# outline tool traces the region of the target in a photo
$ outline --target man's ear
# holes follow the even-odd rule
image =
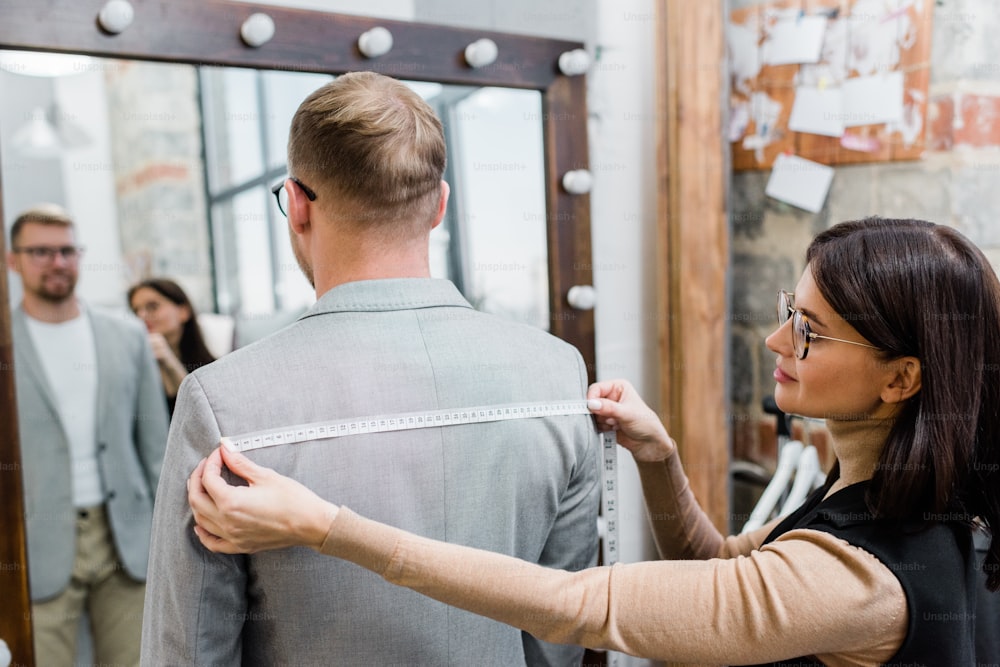
[[[311,221],[311,202],[301,188],[294,182],[290,179],[286,179],[284,186],[286,189],[288,205],[288,219],[290,227],[295,234],[302,234],[307,230]]]
[[[921,363],[916,357],[908,356],[889,362],[894,372],[889,381],[881,392],[881,397],[884,403],[900,403],[910,398],[921,390]]]
[[[446,181],[442,180],[440,183],[441,194],[439,203],[439,207],[435,218],[431,225],[431,229],[437,227],[443,220],[447,207],[450,191],[450,186]]]
[[[16,273],[20,274],[20,267],[17,261],[16,254],[12,251],[8,251],[6,254],[6,264],[8,269]]]

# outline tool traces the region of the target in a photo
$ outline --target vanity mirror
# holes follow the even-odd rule
[[[179,273],[189,269],[188,283],[200,287],[201,307],[235,316],[278,314],[303,305],[295,272],[285,272],[278,225],[265,189],[281,176],[283,135],[275,139],[266,122],[286,112],[267,110],[270,103],[295,106],[321,77],[367,68],[413,82],[451,120],[450,177],[459,192],[445,239],[439,241],[438,274],[451,277],[484,308],[514,309],[513,314],[541,325],[578,347],[594,376],[593,312],[570,306],[569,291],[585,295],[592,279],[590,244],[585,84],[579,65],[578,43],[407,22],[365,18],[219,0],[112,0],[106,4],[89,0],[0,0],[0,50],[81,54],[98,58],[74,76],[99,78],[113,104],[135,104],[131,127],[109,124],[108,137],[95,137],[72,122],[94,110],[89,105],[70,112],[62,97],[76,84],[47,83],[49,96],[7,122],[65,121],[60,139],[79,151],[104,141],[108,166],[90,170],[104,179],[98,190],[73,201],[102,200],[112,213],[122,271],[101,272],[113,290],[133,272]],[[13,376],[7,274],[0,276],[0,521],[0,637],[10,645],[15,662],[30,663],[31,648],[19,449]],[[0,212],[5,223],[29,203],[37,160],[62,160],[63,173],[73,157],[24,157],[31,131],[5,127],[0,170]],[[512,146],[534,134],[537,168],[518,157],[477,157],[486,118],[509,123],[512,112],[520,127],[491,130]],[[150,113],[195,113],[195,144],[172,143],[149,127]],[[219,109],[229,95],[246,93],[249,87],[264,106],[252,120]],[[523,249],[528,236],[539,237],[531,253],[548,259],[533,275],[527,259],[505,260],[509,253],[472,255],[509,247]],[[153,149],[157,141],[174,151],[175,162],[157,160],[157,170],[130,159]],[[543,291],[535,306],[509,306],[497,294],[504,291]],[[256,148],[224,132],[250,120],[256,124]],[[178,253],[156,252],[179,233],[203,241]],[[152,103],[165,89],[194,86],[185,102]],[[147,89],[137,94],[115,86],[142,68]],[[513,287],[481,284],[504,277],[505,262],[526,282]],[[236,173],[248,163],[236,150],[259,150],[259,170]],[[178,154],[208,158],[181,178]],[[503,213],[503,203],[536,198],[539,206]],[[513,172],[534,182],[516,186],[506,179]],[[185,74],[169,74],[166,63],[182,63]],[[79,163],[101,166],[104,159],[91,157]],[[245,267],[257,265],[269,268],[254,273]],[[157,191],[169,198],[154,204]],[[573,302],[585,309],[586,298]]]

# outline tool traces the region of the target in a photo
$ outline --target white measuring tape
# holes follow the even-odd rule
[[[508,420],[591,414],[586,401],[565,401],[559,402],[508,404],[404,413],[351,419],[325,421],[265,430],[229,437],[230,443],[242,452],[273,446],[357,435],[504,421]],[[614,431],[602,433],[601,497],[602,547],[603,564],[610,566],[618,561],[617,443]],[[617,664],[617,655],[609,650],[607,654],[609,667]]]
[[[357,435],[449,426],[557,416],[591,415],[585,400],[559,402],[510,404],[414,412],[350,419],[326,421],[259,431],[228,437],[229,441],[241,452],[272,446],[293,444],[310,441]],[[604,432],[602,436],[602,476],[603,562],[608,566],[618,561],[617,482],[617,445],[614,432]]]
[[[361,418],[325,421],[258,431],[229,437],[229,442],[242,452],[268,447],[356,435],[534,418],[591,414],[585,400],[557,402],[512,404],[412,412]],[[602,436],[601,499],[603,530],[603,563],[612,566],[618,559],[617,482],[617,445],[614,432],[604,432]]]

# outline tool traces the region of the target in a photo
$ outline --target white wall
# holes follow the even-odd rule
[[[360,15],[382,18],[402,20],[414,20],[414,0],[366,0],[362,2],[355,0],[237,0],[248,2],[252,1],[264,4],[337,13]]]
[[[598,4],[598,32],[595,45],[600,55],[589,76],[588,106],[591,116],[590,149],[594,186],[592,194],[592,224],[594,279],[599,298],[596,313],[596,337],[599,380],[620,377],[630,380],[645,399],[655,405],[658,401],[658,370],[654,239],[656,222],[655,128],[653,123],[654,83],[652,0],[601,0]],[[622,450],[619,455],[621,484],[622,560],[635,561],[653,557],[637,475],[631,457]]]

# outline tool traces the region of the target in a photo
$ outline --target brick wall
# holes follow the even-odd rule
[[[730,197],[732,236],[731,304],[730,319],[731,396],[734,458],[747,458],[773,467],[775,454],[773,420],[760,410],[763,397],[773,392],[774,355],[765,348],[763,340],[776,326],[774,301],[777,288],[792,289],[804,270],[804,252],[813,235],[838,222],[876,214],[887,217],[914,217],[955,226],[980,246],[1000,268],[1000,38],[1000,17],[995,0],[938,0],[935,7],[929,102],[926,128],[928,149],[920,161],[838,167],[824,210],[811,214],[763,196],[769,172],[737,172],[732,178]],[[804,423],[805,437],[825,447],[825,430],[820,423]],[[733,7],[748,4],[734,1]],[[823,460],[833,461],[828,453]]]

